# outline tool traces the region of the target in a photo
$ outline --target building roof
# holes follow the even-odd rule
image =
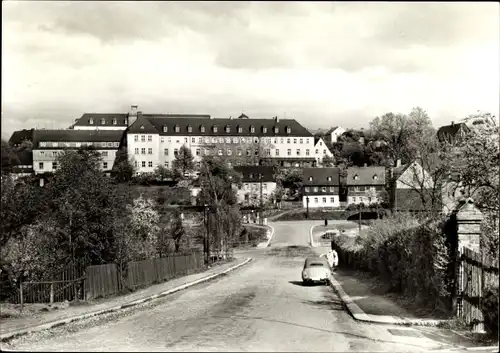
[[[335,126],[331,128],[325,133],[329,135],[333,132],[339,128],[339,126]]]
[[[128,124],[127,117],[128,119],[128,113],[84,113],[81,117],[75,120],[74,126],[127,126]],[[93,120],[93,124],[90,123],[91,119]],[[104,121],[104,124],[101,122]],[[116,121],[116,124],[113,122]]]
[[[312,185],[325,186],[323,185],[340,186],[340,168],[332,167],[328,168],[303,168],[303,185],[308,186]]]
[[[386,181],[386,176],[385,167],[348,167],[347,170],[347,179],[346,183],[348,186],[367,185],[385,185]]]
[[[441,141],[445,140],[447,135],[448,137],[454,137],[461,131],[471,131],[465,123],[451,123],[453,124],[443,126],[439,128],[437,132],[438,138]]]
[[[31,130],[22,129],[24,130],[19,130],[14,132],[8,141],[10,145],[17,145],[21,144],[24,140],[33,141],[33,135],[34,129],[29,129]]]
[[[242,182],[260,182],[260,174],[262,174],[262,182],[275,182],[276,180],[274,172],[274,168],[271,166],[235,166],[234,169],[236,172],[242,174]]]
[[[125,131],[115,130],[78,130],[66,129],[64,130],[34,130],[34,148],[40,148],[39,142],[120,142]]]
[[[193,117],[188,119],[182,118],[172,118],[166,119],[162,117],[154,116],[142,115],[143,118],[148,120],[155,128],[157,133],[161,135],[172,136],[178,135],[183,136],[189,135],[198,136],[270,136],[313,137],[311,133],[294,119],[248,119],[244,118],[232,119],[212,119]],[[139,117],[135,123],[129,128],[128,133],[142,133],[141,128],[141,117]],[[254,133],[251,132],[252,125],[255,128]],[[290,133],[286,132],[287,127],[291,129]],[[226,131],[226,127],[229,127],[229,132]],[[241,132],[237,129],[241,126]],[[180,131],[176,132],[175,127]],[[275,128],[279,129],[275,133]],[[202,127],[205,129],[202,133]]]

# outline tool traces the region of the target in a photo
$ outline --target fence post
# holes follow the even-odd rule
[[[53,304],[54,300],[54,284],[55,283],[51,282],[50,287],[50,304]]]
[[[22,313],[23,309],[23,305],[24,303],[23,296],[23,283],[21,280],[20,285],[20,310]]]

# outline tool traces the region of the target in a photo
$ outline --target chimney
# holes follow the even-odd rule
[[[401,160],[399,159],[397,159],[396,163],[396,167],[401,167]]]
[[[232,120],[232,116],[231,117],[230,115],[229,120]]]
[[[279,122],[279,117],[277,116],[275,116],[274,119],[278,124]]]
[[[130,127],[137,119],[138,113],[137,111],[138,105],[131,105],[131,107],[128,116],[128,126]]]
[[[454,125],[454,121],[453,122],[452,120],[451,125],[453,128],[455,124]]]

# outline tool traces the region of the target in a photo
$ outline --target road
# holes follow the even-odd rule
[[[328,286],[313,286],[305,287],[301,285],[301,269],[304,257],[313,250],[308,247],[309,228],[313,222],[281,222],[273,224],[276,232],[270,248],[249,251],[255,259],[249,265],[219,280],[190,289],[122,313],[58,328],[51,331],[12,341],[15,350],[48,351],[373,351],[425,351],[446,347],[410,328],[375,325],[356,322],[343,308],[339,299]]]

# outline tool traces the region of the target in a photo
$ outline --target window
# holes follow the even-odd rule
[[[229,125],[226,125],[225,129],[226,133],[230,133],[231,130]]]
[[[325,205],[326,203],[327,198],[325,197],[324,198],[323,196],[322,201]]]
[[[219,143],[224,143],[224,138],[222,137],[219,138]]]
[[[138,161],[134,161],[134,166],[137,168],[139,164],[138,165]]]
[[[194,143],[196,142],[196,139],[193,137],[192,136],[191,142]]]
[[[119,142],[114,142],[114,146],[117,147],[119,147]],[[80,143],[77,143],[77,148],[79,144]]]
[[[231,142],[231,137],[230,139],[229,137],[225,139],[225,142],[228,144],[232,143]]]
[[[108,169],[108,162],[103,162],[103,168],[104,170]]]
[[[199,156],[200,154],[200,150],[198,147],[196,150],[196,156]]]
[[[335,203],[335,200],[332,196],[330,199],[330,203],[333,204]]]
[[[323,155],[326,155],[326,149],[323,150]]]
[[[239,140],[237,137],[234,137],[233,139],[233,143],[236,144],[238,144]]]
[[[205,127],[204,126],[200,126],[200,131],[201,133],[205,133]]]
[[[280,138],[280,143],[283,144],[284,142],[284,138]]]
[[[44,169],[44,163],[43,162],[39,162],[39,169],[42,170]]]
[[[178,154],[178,150],[176,147],[174,150],[174,156],[177,156]]]
[[[145,148],[141,148],[141,154],[144,154],[142,155],[146,154],[146,149]]]
[[[164,167],[169,168],[169,162],[167,161],[164,162]]]
[[[103,117],[101,120],[101,124],[104,125],[105,125],[106,121]]]
[[[55,170],[56,170],[58,166],[57,162],[54,161],[52,164],[52,169]]]
[[[301,155],[300,154],[300,149],[297,149],[296,152],[297,156]]]
[[[258,156],[259,154],[259,150],[255,150],[255,156]]]
[[[291,149],[287,149],[287,155],[290,156],[291,156]]]
[[[58,153],[55,151],[53,151],[52,154],[53,157],[57,157]]]
[[[357,192],[361,191],[360,190],[359,187],[354,187],[354,191]]]
[[[329,188],[330,192],[334,192],[335,190],[336,189],[332,186],[330,187]]]
[[[375,191],[377,189],[373,186],[371,187],[370,188],[371,191]]]
[[[237,126],[239,127],[237,129],[238,133],[242,133],[243,129],[241,126]]]
[[[114,117],[112,121],[113,125],[117,125],[117,119],[115,118]]]
[[[267,133],[267,127],[263,127],[262,130],[263,133]]]
[[[309,176],[308,180],[311,181],[313,180],[313,177],[311,176]]]
[[[255,130],[254,126],[251,126],[250,129],[250,133],[254,133],[255,131]]]
[[[148,135],[148,142],[152,142],[152,135]]]
[[[52,142],[52,146],[54,147],[58,147],[58,143],[56,142]]]
[[[295,137],[293,140],[294,145],[295,144],[297,144],[297,140]]]
[[[165,142],[163,135],[161,138],[161,142],[164,143],[164,140]]]
[[[187,129],[188,133],[191,133],[192,131],[192,126],[188,125]]]
[[[271,154],[271,150],[270,149],[266,149],[265,152],[266,156],[270,156]]]
[[[40,142],[39,146],[40,144],[40,147],[46,147],[46,142]]]
[[[164,150],[164,155],[167,156],[169,155],[168,150],[166,147]]]
[[[188,143],[188,139],[186,136],[184,139],[185,144],[186,143]]]
[[[263,186],[263,190],[267,190],[267,185],[268,184],[264,183],[261,185]]]
[[[275,154],[276,152],[276,156],[279,156],[279,149],[276,149]]]
[[[277,144],[277,140],[278,139],[274,138],[273,143],[276,144]]]
[[[223,153],[222,149],[218,149],[218,155],[221,156],[223,155]]]
[[[92,125],[94,124],[93,118],[90,118],[89,120],[89,124]]]
[[[146,136],[145,135],[141,135],[141,142],[146,142]]]
[[[289,127],[288,128],[287,126],[286,131],[289,135],[291,132],[291,128]]]
[[[175,127],[175,131],[176,133],[180,132],[180,128],[177,124]]]
[[[279,127],[274,127],[274,130],[275,134],[279,133]]]
[[[375,174],[373,177],[373,180],[377,180],[378,178],[377,174],[376,176]]]
[[[310,188],[309,187],[305,187],[304,190],[305,192],[309,192],[310,190]]]
[[[326,187],[322,187],[322,191],[323,193],[326,192]]]
[[[356,202],[356,197],[353,197],[353,202]]]
[[[290,144],[291,143],[291,139],[289,138],[287,138],[286,142],[287,140],[287,144]]]
[[[318,203],[318,198],[316,198],[318,197],[314,198],[314,203]]]
[[[321,140],[319,143],[320,147],[321,146],[323,145]]]
[[[356,176],[355,174],[353,178],[355,179],[353,180],[358,180],[359,178],[360,177],[356,174]]]
[[[146,166],[146,162],[144,161],[143,162],[142,160],[141,165],[144,169]]]
[[[232,155],[232,150],[231,149],[227,149],[227,155],[230,156]]]
[[[45,151],[40,151],[40,156],[43,156],[41,157],[45,156]],[[58,153],[56,152],[52,152],[56,154]]]
[[[213,128],[213,132],[216,133],[218,132],[218,130],[217,126],[214,125]]]
[[[319,149],[316,149],[315,152],[316,155],[319,154]]]
[[[251,150],[249,149],[247,149],[246,154],[248,156],[252,155],[251,154]]]
[[[199,139],[199,143],[203,143],[203,139],[201,136]]]
[[[313,188],[314,192],[318,192],[318,187],[315,187]]]
[[[139,136],[138,135],[134,135],[134,141],[137,142],[139,141]]]
[[[102,153],[101,151],[101,156],[106,157],[108,157],[108,151],[103,151]]]
[[[148,148],[148,153],[149,155],[153,154],[153,152],[152,148]]]
[[[107,145],[107,147],[113,147],[113,142],[108,142]],[[70,143],[71,146],[74,147],[73,144],[75,143]]]
[[[148,161],[148,167],[151,168],[153,167],[153,162],[152,161]]]
[[[331,181],[332,180],[331,176],[328,176],[327,179],[327,181]]]
[[[128,124],[128,120],[126,117],[124,120],[124,124]]]
[[[241,149],[237,149],[237,155],[240,156],[242,155],[242,150]]]
[[[372,202],[372,198],[370,197],[368,197],[368,202],[372,203],[370,202]]]
[[[163,132],[168,132],[168,127],[165,125],[163,125]]]

